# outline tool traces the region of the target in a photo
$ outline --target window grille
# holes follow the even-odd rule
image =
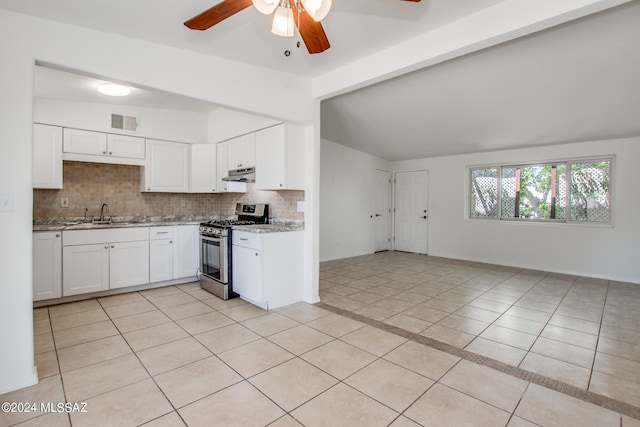
[[[572,162],[568,161],[543,164],[474,168],[470,169],[470,196],[469,217],[474,218],[490,218],[497,219],[587,222],[610,223],[610,192],[611,158],[586,162]],[[569,181],[566,174],[569,169]]]

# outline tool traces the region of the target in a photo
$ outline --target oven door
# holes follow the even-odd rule
[[[227,237],[218,237],[206,236],[200,235],[200,270],[202,274],[223,284],[228,284],[228,252]]]

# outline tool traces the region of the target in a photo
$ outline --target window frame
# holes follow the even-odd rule
[[[612,227],[614,223],[614,195],[615,185],[614,181],[615,161],[615,155],[581,157],[558,160],[548,160],[536,162],[519,162],[470,165],[465,168],[465,189],[466,193],[465,202],[465,220],[477,220],[502,221],[520,223],[551,224],[559,224],[604,227]],[[541,166],[539,167],[558,165],[565,165],[566,178],[564,185],[564,202],[557,199],[557,203],[564,203],[564,219],[547,218],[502,217],[502,191],[503,168],[519,168]],[[609,162],[608,179],[608,194],[609,204],[608,221],[595,221],[573,220],[571,210],[571,165],[579,163],[597,163],[600,162]],[[473,216],[471,210],[473,198],[473,184],[472,173],[476,170],[488,170],[497,168],[497,196],[496,201],[497,207],[495,216]]]

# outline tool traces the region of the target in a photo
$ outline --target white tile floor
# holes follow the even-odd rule
[[[341,426],[555,426],[584,425],[640,427],[640,369],[638,327],[640,323],[640,286],[622,284],[390,252],[321,264],[321,293],[325,306],[301,304],[267,312],[236,299],[224,302],[200,289],[197,283],[95,299],[34,310],[35,348],[40,384],[0,396],[1,402],[87,402],[86,413],[0,413],[0,426],[19,425],[210,426]],[[613,410],[519,377],[511,372],[472,362],[467,356],[481,354],[515,369],[576,385],[574,389],[594,392],[621,404],[621,410]],[[444,343],[462,355],[456,355],[425,343]],[[378,325],[402,328],[404,334],[393,334]],[[334,312],[347,308],[346,317]]]

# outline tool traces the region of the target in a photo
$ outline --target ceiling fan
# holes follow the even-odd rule
[[[206,30],[224,20],[247,8],[253,4],[261,13],[268,14],[275,12],[272,29],[272,33],[283,36],[293,36],[293,22],[294,22],[310,54],[317,54],[329,49],[330,45],[320,21],[325,17],[331,6],[331,0],[224,0],[215,6],[186,21],[184,25],[193,30]],[[419,2],[422,0],[403,0],[402,1]]]

